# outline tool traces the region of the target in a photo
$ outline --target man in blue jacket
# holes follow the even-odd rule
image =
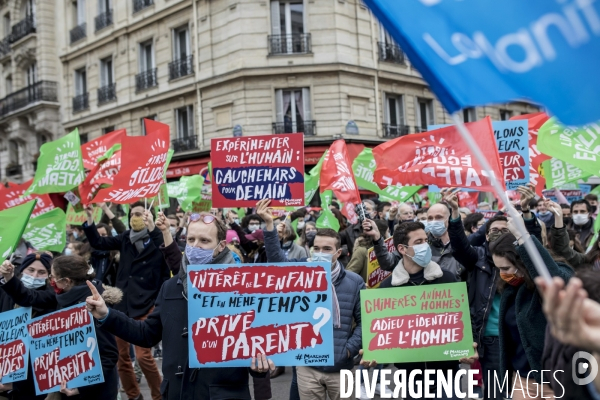
[[[301,399],[326,400],[328,395],[331,400],[340,399],[340,370],[344,369],[353,370],[353,359],[358,353],[362,345],[360,290],[365,288],[364,280],[358,275],[345,270],[338,260],[341,254],[341,242],[338,233],[331,229],[319,229],[315,237],[313,251],[310,259],[305,258],[293,260],[288,260],[281,248],[277,232],[273,222],[273,215],[268,207],[270,200],[266,199],[258,202],[257,207],[257,213],[266,223],[264,234],[268,262],[302,262],[313,261],[331,263],[333,288],[332,293],[332,301],[334,324],[334,366],[322,367],[297,367],[297,384]],[[356,323],[356,328],[352,329],[353,319]]]

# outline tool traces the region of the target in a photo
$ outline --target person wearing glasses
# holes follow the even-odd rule
[[[161,248],[169,265],[173,268],[175,263],[180,267],[177,274],[165,282],[161,288],[152,311],[145,320],[129,318],[125,313],[116,310],[109,310],[101,297],[94,294],[86,300],[88,309],[97,320],[100,330],[109,332],[135,345],[150,348],[162,340],[163,348],[163,380],[161,391],[163,399],[199,399],[214,400],[225,399],[250,400],[249,381],[249,374],[263,378],[267,376],[267,372],[274,369],[274,364],[262,354],[251,361],[251,368],[240,367],[195,369],[189,367],[188,308],[187,265],[224,264],[236,264],[226,243],[226,225],[210,213],[191,214],[187,232],[186,245],[184,255],[180,252],[171,235],[167,218],[160,212],[155,226],[161,231],[164,244]]]
[[[130,229],[114,237],[101,237],[93,220],[93,205],[86,206],[87,220],[83,226],[85,233],[90,245],[96,250],[109,251],[116,250],[120,251],[120,260],[115,279],[115,286],[123,291],[123,301],[116,305],[115,309],[124,313],[129,317],[139,320],[144,320],[152,311],[160,289],[163,283],[170,278],[171,273],[159,248],[164,243],[163,236],[159,230],[155,229],[153,210],[146,210],[144,202],[139,201],[130,205],[129,222]],[[118,367],[120,380],[128,399],[143,399],[136,377],[130,356],[130,346],[128,342],[117,338],[119,353]],[[160,400],[162,396],[160,389],[162,379],[150,348],[135,346],[135,355],[150,388],[152,400]]]

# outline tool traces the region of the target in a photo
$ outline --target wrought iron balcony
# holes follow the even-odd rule
[[[136,13],[154,4],[153,0],[133,0],[133,13]]]
[[[176,79],[185,76],[190,75],[194,73],[193,62],[193,55],[189,55],[189,56],[179,59],[169,63],[169,80]]]
[[[191,136],[188,136],[176,139],[172,141],[172,146],[175,153],[198,149],[197,138],[196,134]]]
[[[398,45],[391,43],[382,42],[378,42],[379,52],[379,60],[389,62],[401,64],[405,64],[405,57],[403,52]]]
[[[292,54],[311,53],[311,33],[304,33],[306,34],[268,35],[269,49],[269,55],[288,54]]]
[[[10,42],[12,43],[16,42],[21,39],[30,34],[36,32],[35,19],[33,15],[29,15],[12,27],[11,36]]]
[[[136,75],[136,90],[137,92],[145,90],[158,85],[157,78],[157,68],[153,68],[146,71]]]
[[[0,117],[3,117],[11,113],[19,110],[39,101],[57,102],[57,83],[52,81],[41,81],[17,91],[0,100]]]
[[[70,43],[72,44],[81,40],[87,36],[87,23],[83,23],[79,25],[70,30]]]
[[[0,58],[5,56],[9,54],[11,52],[10,39],[10,35],[8,35],[8,36],[1,40],[0,43]]]
[[[6,173],[7,177],[15,176],[18,175],[22,175],[22,165],[12,165],[6,167]]]
[[[383,126],[383,137],[390,138],[398,137],[408,135],[410,130],[410,126],[404,125],[392,125],[384,123]]]
[[[112,101],[116,100],[116,83],[113,83],[100,88],[98,88],[98,93],[97,91],[98,99],[98,105],[103,104]]]
[[[278,122],[272,124],[273,134],[298,133],[304,133],[305,136],[316,136],[316,121],[300,121],[295,123],[291,122]]]
[[[95,31],[97,32],[113,24],[113,10],[111,9],[109,10],[96,16],[95,19]]]
[[[73,100],[73,113],[88,109],[89,107],[88,94],[87,92],[80,95],[73,97],[72,102]]]
[[[414,126],[414,132],[416,133],[420,133],[428,131],[426,130],[428,129],[420,126]]]

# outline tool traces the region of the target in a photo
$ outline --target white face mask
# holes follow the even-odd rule
[[[24,273],[21,277],[21,281],[26,288],[31,289],[36,289],[45,285],[46,283],[46,279],[44,278],[35,278],[32,276]]]
[[[585,213],[587,214],[574,214],[573,217],[573,223],[576,225],[585,225],[589,220],[589,214]]]
[[[170,227],[170,232],[173,237],[175,237],[177,230],[177,228],[175,227]]]
[[[297,229],[299,230],[304,228],[305,224],[305,222],[303,221],[299,221],[297,225]]]
[[[248,224],[248,229],[252,232],[254,232],[259,229],[259,226],[261,225],[255,224],[250,224],[249,226]]]

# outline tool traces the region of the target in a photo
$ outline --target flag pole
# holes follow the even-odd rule
[[[525,227],[521,216],[516,210],[510,202],[505,192],[500,185],[492,170],[488,161],[483,154],[462,120],[457,112],[450,116],[466,144],[467,144],[477,160],[488,173],[492,185],[495,191],[498,196],[506,206],[509,215],[514,222],[522,238],[524,238],[524,245],[538,273],[547,283],[551,283],[552,278],[537,249],[531,237],[528,233]]]

